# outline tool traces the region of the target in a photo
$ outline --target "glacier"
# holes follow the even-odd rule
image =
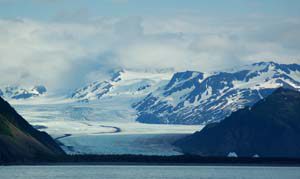
[[[72,154],[76,153],[101,154],[133,154],[156,155],[175,155],[180,154],[171,144],[171,142],[201,129],[202,125],[184,125],[144,124],[136,121],[137,113],[132,104],[137,102],[147,95],[151,91],[167,83],[172,76],[173,71],[149,71],[123,70],[118,72],[110,79],[105,82],[101,81],[93,82],[80,89],[76,89],[71,95],[61,96],[42,96],[38,98],[32,98],[24,100],[10,100],[12,104],[22,116],[30,122],[34,126],[48,133],[59,141],[66,152]],[[97,84],[110,83],[108,91],[104,92],[105,85],[99,85]]]
[[[92,82],[65,95],[50,95],[46,92],[27,98],[13,98],[7,95],[3,95],[17,110],[26,119],[37,128],[45,131],[58,140],[68,153],[117,154],[175,155],[180,153],[170,144],[175,140],[200,130],[208,123],[220,121],[234,111],[251,105],[270,94],[275,89],[283,86],[300,90],[300,64],[280,64],[272,62],[262,62],[253,64],[222,71],[209,73],[194,71],[176,72],[172,70],[157,70],[152,71],[129,69],[119,70],[112,74],[110,79]],[[34,91],[32,87],[26,91]]]

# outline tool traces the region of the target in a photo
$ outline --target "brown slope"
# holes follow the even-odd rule
[[[7,102],[0,98],[0,161],[4,162],[25,161],[30,161],[50,159],[57,156],[64,155],[65,153],[59,146],[47,133],[39,131],[35,129],[13,109]]]

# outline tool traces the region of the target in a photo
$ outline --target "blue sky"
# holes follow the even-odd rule
[[[182,14],[196,14],[200,15],[221,17],[226,16],[240,16],[256,14],[262,14],[270,16],[300,16],[300,1],[296,0],[216,0],[0,0],[0,17],[5,18],[30,18],[42,20],[56,20],[61,15],[73,15],[94,17],[101,16],[160,16],[164,15],[168,16]]]
[[[138,0],[0,0],[0,77],[0,86],[10,84],[31,85],[42,84],[51,89],[69,88],[74,89],[88,82],[105,78],[109,70],[124,68],[148,69],[153,68],[173,68],[178,71],[190,70],[203,71],[212,71],[260,61],[273,61],[281,63],[300,63],[300,0],[294,0]]]

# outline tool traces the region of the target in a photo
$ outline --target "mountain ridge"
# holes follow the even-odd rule
[[[213,123],[209,124],[199,132],[193,134],[174,143],[174,145],[180,148],[184,153],[195,154],[205,156],[226,156],[229,154],[236,154],[237,156],[246,157],[258,156],[263,157],[300,157],[300,144],[299,140],[300,134],[300,92],[293,89],[279,88],[266,98],[259,101],[251,107],[247,107],[234,112],[228,117],[218,123]]]
[[[17,85],[11,85],[4,87],[0,88],[0,97],[3,97],[7,99],[12,99],[16,100],[33,98],[36,97],[44,95],[47,91],[46,87],[42,85],[36,85],[32,87],[27,87],[27,88]]]
[[[144,99],[133,105],[138,112],[138,116],[137,121],[145,123],[180,124],[205,124],[216,121],[220,121],[233,112],[246,106],[251,106],[256,102],[272,93],[274,89],[284,86],[300,89],[300,65],[296,64],[278,64],[274,62],[263,62],[245,66],[238,69],[226,72],[219,72],[202,76],[206,73],[194,72],[202,75],[194,77],[190,76],[191,71],[182,72],[174,74],[172,80],[166,85],[147,95]],[[169,86],[176,90],[170,91]],[[181,75],[181,79],[177,78]],[[176,84],[173,82],[177,80]]]
[[[90,83],[84,87],[76,90],[71,94],[71,98],[83,102],[81,101],[87,102],[93,100],[100,100],[102,97],[107,96],[130,95],[132,96],[137,95],[142,96],[148,93],[156,88],[158,84],[169,79],[173,73],[169,70],[162,70],[158,71],[150,70],[127,70],[123,69],[115,71],[111,74],[111,78],[106,80],[96,81]]]

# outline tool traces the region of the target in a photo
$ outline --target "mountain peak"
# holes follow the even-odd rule
[[[258,62],[251,64],[254,66],[261,66],[274,65],[278,65],[280,64],[273,61],[260,61],[262,62]]]
[[[4,88],[0,89],[0,96],[1,96],[8,99],[26,99],[35,97],[40,96],[46,93],[47,91],[46,87],[41,85],[37,85],[32,87],[28,87],[26,88],[21,86],[15,85],[9,85],[11,86],[2,87]]]
[[[135,98],[137,96],[145,96],[152,90],[156,89],[158,84],[166,80],[169,80],[172,73],[159,71],[160,72],[151,71],[147,70],[131,69],[117,69],[110,72],[111,78],[108,80],[103,80],[105,81],[100,80],[89,84],[82,88],[77,89],[71,96],[74,99],[81,101],[87,101],[99,99],[106,96],[107,97],[126,95],[131,96],[131,98]]]
[[[117,82],[121,80],[121,77],[124,72],[125,74],[125,70],[121,69],[123,70],[118,70],[113,72],[111,76],[112,76],[111,79],[112,82]]]
[[[254,64],[245,66],[235,69],[203,76],[203,73],[190,71],[175,73],[169,83],[152,93],[134,106],[138,110],[139,114],[138,121],[148,123],[147,117],[152,115],[151,119],[156,118],[157,123],[180,124],[204,124],[216,121],[220,121],[233,112],[246,106],[251,106],[256,102],[272,93],[275,89],[279,87],[300,89],[300,65],[294,64],[280,64],[273,62],[261,62]]]

